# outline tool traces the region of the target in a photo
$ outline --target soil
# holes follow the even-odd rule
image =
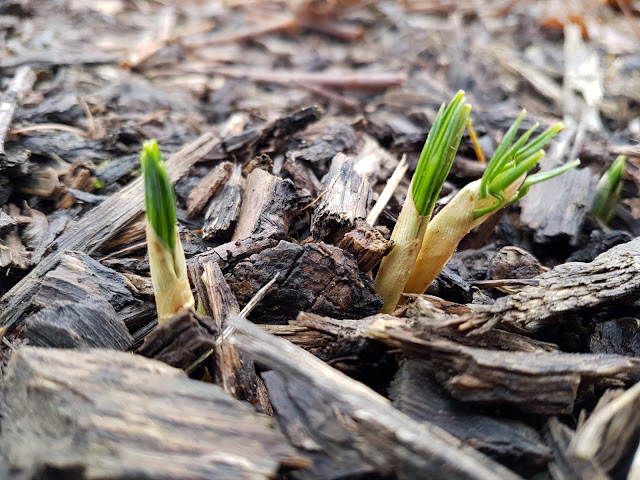
[[[98,0],[0,1],[0,389],[0,478],[276,478],[283,479],[546,478],[640,478],[640,317],[637,310],[640,297],[640,147],[640,4],[624,0],[581,2],[528,1],[360,0]],[[436,207],[437,212],[466,184],[480,177],[498,142],[523,108],[528,112],[520,128],[565,123],[537,168],[545,171],[578,158],[582,165],[563,176],[533,187],[529,194],[470,233],[425,295],[409,295],[393,315],[382,315],[374,280],[380,260],[394,247],[389,240],[436,111],[459,90],[465,91],[478,144],[466,133]],[[180,232],[198,308],[158,326],[145,239],[144,199],[139,159],[141,144],[157,138],[175,189]],[[606,223],[590,214],[598,181],[619,154],[628,158],[613,218]],[[376,203],[391,178],[397,179],[387,204]]]

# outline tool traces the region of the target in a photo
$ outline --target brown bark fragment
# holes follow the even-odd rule
[[[266,171],[258,168],[254,170],[248,175],[242,201],[242,206],[232,240],[249,237],[255,229],[256,223],[273,187],[278,183],[282,182],[282,179],[273,175]]]
[[[382,258],[390,252],[395,242],[386,239],[384,233],[388,233],[387,227],[372,227],[363,220],[359,219],[355,221],[354,229],[345,234],[337,246],[351,253],[356,257],[359,269],[364,272],[368,272],[372,268],[381,261]]]
[[[233,170],[229,179],[223,188],[221,193],[212,199],[205,214],[205,220],[203,228],[203,238],[207,240],[213,239],[219,235],[226,237],[230,236],[233,226],[237,219],[241,209],[242,197],[245,181],[241,174],[241,165],[234,165]]]
[[[308,243],[302,246],[288,242],[282,241],[274,248],[269,248],[236,264],[230,269],[223,268],[225,277],[241,306],[245,305],[257,291],[279,272],[279,277],[251,316],[261,323],[281,323],[294,318],[299,311],[308,311],[340,318],[372,314],[378,311],[382,302],[379,296],[374,292],[372,281],[358,270],[355,260],[337,247],[320,243]]]
[[[315,239],[319,239],[331,243],[337,243],[341,240],[345,233],[353,228],[357,219],[365,219],[372,199],[372,192],[367,181],[354,171],[352,161],[346,156],[340,153],[333,158],[329,172],[323,180],[323,194],[314,211],[311,223],[311,231]]]
[[[187,198],[187,216],[192,217],[198,215],[210,199],[219,192],[230,177],[233,166],[231,162],[222,162],[209,172],[192,191]]]

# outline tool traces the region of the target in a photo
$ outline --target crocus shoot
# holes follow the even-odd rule
[[[626,157],[620,154],[616,159],[611,166],[599,180],[596,187],[596,192],[591,212],[593,216],[599,219],[607,224],[614,216],[617,203],[619,200],[623,185],[622,178],[626,170]]]
[[[551,127],[529,142],[529,138],[537,128],[537,124],[515,139],[520,124],[525,114],[524,110],[504,136],[495,153],[489,162],[481,179],[467,185],[438,213],[428,225],[419,254],[405,287],[405,293],[423,293],[429,286],[448,261],[464,236],[500,209],[515,202],[526,194],[531,186],[554,177],[578,165],[578,160],[549,171],[528,175],[544,155],[543,147],[562,129],[561,123]]]
[[[376,291],[384,299],[383,313],[392,313],[399,300],[420,248],[430,218],[443,184],[450,170],[465,128],[471,107],[465,103],[464,92],[459,92],[447,107],[443,104],[437,114],[424,146],[404,204],[391,237],[395,244],[393,250],[383,259],[376,278]]]
[[[194,308],[194,300],[188,278],[185,258],[176,223],[176,207],[174,191],[166,171],[158,145],[154,139],[144,143],[141,158],[145,189],[145,199],[147,223],[146,230],[150,267],[159,323],[166,321],[182,308]]]

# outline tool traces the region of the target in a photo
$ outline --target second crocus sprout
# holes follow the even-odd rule
[[[579,159],[552,170],[528,175],[544,155],[543,149],[562,128],[561,123],[551,127],[529,142],[529,138],[538,127],[537,123],[515,140],[521,122],[525,114],[524,110],[507,132],[488,165],[481,179],[473,182],[464,187],[428,224],[419,253],[404,289],[405,293],[424,293],[449,260],[464,236],[500,209],[511,204],[524,196],[532,185],[553,178],[578,165]]]

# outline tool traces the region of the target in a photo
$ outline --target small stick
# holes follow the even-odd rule
[[[478,160],[482,163],[486,163],[486,159],[479,143],[478,137],[476,132],[473,126],[473,121],[470,117],[467,120],[467,129],[469,136],[471,140]]]
[[[376,203],[367,216],[366,220],[369,225],[373,226],[391,198],[391,197],[403,179],[408,169],[408,163],[406,159],[406,154],[404,154],[401,160],[396,167],[380,195]]]
[[[207,73],[220,75],[232,78],[247,78],[252,81],[262,83],[268,83],[286,86],[295,86],[299,84],[314,84],[329,88],[340,88],[360,90],[381,90],[403,84],[407,78],[406,73],[374,72],[308,72],[292,70],[260,70],[252,66],[244,67],[215,67],[207,69]],[[189,69],[185,69],[186,73],[189,73]],[[203,73],[199,71],[194,73]]]
[[[246,318],[260,301],[261,301],[269,290],[277,280],[280,274],[279,271],[275,276],[258,291],[245,306],[242,310],[239,315],[242,318]],[[232,334],[235,330],[233,326],[227,326],[222,333],[216,340],[216,345],[219,345]]]

